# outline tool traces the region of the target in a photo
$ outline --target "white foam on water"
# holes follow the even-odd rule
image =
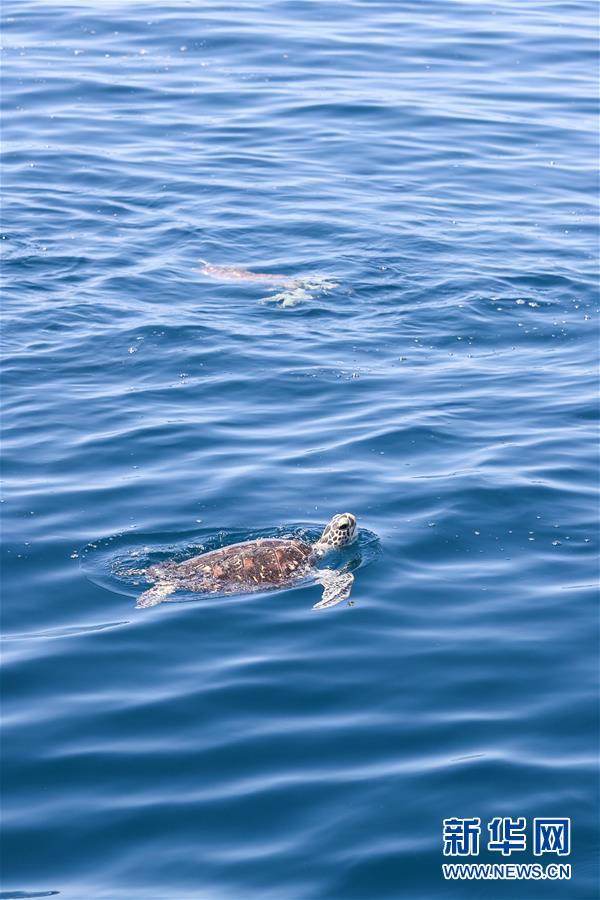
[[[313,276],[305,279],[298,279],[298,284],[292,288],[261,298],[261,302],[266,303],[274,303],[283,308],[293,307],[305,301],[310,301],[319,295],[328,293],[338,286],[336,283],[324,277]]]

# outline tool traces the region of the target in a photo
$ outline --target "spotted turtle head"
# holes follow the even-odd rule
[[[353,542],[356,538],[357,530],[357,521],[355,516],[350,513],[343,513],[334,516],[325,528],[318,542],[317,546],[323,553],[331,549],[338,549]]]

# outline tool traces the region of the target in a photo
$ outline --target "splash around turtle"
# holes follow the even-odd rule
[[[79,551],[80,563],[90,581],[113,592],[136,598],[140,606],[154,605],[158,602],[185,602],[193,600],[219,600],[229,596],[294,589],[320,584],[323,591],[321,601],[313,605],[318,608],[331,606],[349,597],[355,571],[373,561],[380,554],[380,543],[376,535],[364,528],[356,531],[354,540],[332,542],[347,529],[327,530],[337,520],[347,518],[350,530],[354,516],[342,514],[333,519],[325,529],[302,523],[282,526],[278,528],[249,530],[227,529],[212,533],[205,529],[179,534],[136,534],[129,532],[106,537],[88,544]],[[160,585],[159,593],[151,592]]]

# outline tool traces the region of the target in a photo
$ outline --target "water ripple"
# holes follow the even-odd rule
[[[441,895],[441,822],[447,815],[573,817],[573,879],[552,884],[553,900],[587,900],[597,896],[597,643],[597,240],[596,17],[585,2],[392,2],[300,3],[289,0],[133,4],[6,0],[3,9],[3,571],[3,898],[59,895],[67,900],[367,900],[428,900]],[[162,605],[151,615],[129,614],[139,587],[114,575],[121,561],[179,558],[256,535],[315,535],[335,511],[352,509],[361,527],[353,605],[330,617],[312,614],[312,588]],[[298,288],[210,279],[200,273],[199,261],[298,278]],[[528,882],[527,897],[548,900],[545,883]]]

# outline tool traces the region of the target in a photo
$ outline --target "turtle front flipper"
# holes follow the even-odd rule
[[[333,606],[349,598],[354,580],[353,574],[349,572],[342,572],[329,569],[325,569],[318,572],[318,578],[324,588],[321,600],[313,606],[313,609],[321,609]]]
[[[163,582],[159,582],[151,588],[140,595],[136,603],[136,608],[144,608],[154,606],[160,604],[164,598],[178,590],[176,585]]]

